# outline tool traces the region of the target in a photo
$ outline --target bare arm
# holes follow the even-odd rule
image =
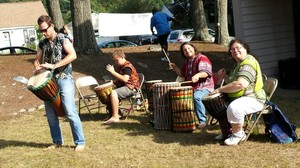
[[[192,82],[194,83],[198,82],[200,78],[204,78],[208,77],[208,74],[205,72],[199,72],[193,76],[192,77]]]
[[[178,76],[183,77],[184,77],[182,73],[181,74],[181,70],[177,67],[175,63],[169,63],[169,68],[173,70]]]
[[[106,70],[110,72],[112,76],[113,76],[119,81],[126,83],[129,81],[130,76],[125,74],[123,75],[115,71],[114,67],[112,67],[114,66],[109,64],[106,66]]]
[[[230,83],[217,89],[212,93],[216,93],[220,92],[224,93],[233,93],[245,88],[249,85],[249,82],[245,79],[241,77],[240,76],[237,80]]]
[[[39,47],[37,51],[36,57],[33,64],[34,64],[34,69],[35,67],[34,72],[34,74],[36,74],[42,69],[44,68],[40,66],[40,62],[42,58],[43,54],[43,49],[42,51]]]

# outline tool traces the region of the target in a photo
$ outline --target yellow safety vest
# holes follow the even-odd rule
[[[228,93],[228,97],[232,99],[234,99],[243,96],[252,96],[262,100],[266,100],[266,95],[263,89],[263,83],[261,70],[259,64],[255,58],[251,55],[247,55],[246,58],[239,63],[230,74],[229,81],[229,83],[232,82],[237,79],[238,76],[240,71],[239,71],[242,66],[244,65],[248,65],[252,67],[256,72],[256,79],[253,79],[253,81],[249,81],[250,83],[248,87],[244,89],[242,89],[236,92],[232,93]]]

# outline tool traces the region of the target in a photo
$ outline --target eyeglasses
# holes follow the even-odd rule
[[[244,47],[234,47],[236,48],[232,48],[228,51],[233,52],[236,50],[238,50],[238,51],[242,49]]]
[[[42,31],[40,28],[39,32],[44,33],[42,32],[47,32],[47,31],[51,25],[51,23],[46,29],[42,29]]]

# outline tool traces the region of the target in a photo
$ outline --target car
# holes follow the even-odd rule
[[[30,48],[28,48],[20,46],[13,46],[9,47],[6,47],[0,48],[0,55],[17,55],[32,54],[36,54],[37,52],[37,51]]]
[[[215,30],[208,28],[208,32],[211,37],[211,42],[214,42],[215,40],[215,33],[216,35]],[[232,36],[229,36],[229,41],[233,40],[234,39],[236,38]]]
[[[131,36],[122,36],[121,35],[120,40],[125,40],[130,41],[139,45],[155,44],[158,44],[158,38],[156,36],[152,35],[135,35]]]
[[[101,48],[112,48],[127,47],[131,47],[138,46],[138,45],[132,42],[125,40],[113,40],[109,41],[105,41],[98,44],[98,47]]]
[[[194,33],[193,29],[186,29],[184,30],[175,30],[171,31],[171,32],[168,37],[167,41],[169,42],[167,43],[180,43],[187,42],[191,41],[194,36],[195,32]]]

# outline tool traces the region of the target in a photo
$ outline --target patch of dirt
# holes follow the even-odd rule
[[[22,56],[0,56],[0,70],[2,76],[0,80],[0,120],[5,120],[22,115],[20,111],[22,109],[27,110],[43,104],[43,102],[27,89],[25,84],[20,83],[13,80],[14,77],[21,76],[25,77],[28,79],[32,76],[33,68],[32,64],[35,57],[35,55],[26,55]],[[168,63],[159,60],[164,56],[161,51],[151,51],[150,48],[156,48],[160,46],[153,45],[145,45],[143,46],[122,48],[126,54],[127,60],[131,61],[138,71],[145,75],[145,80],[156,80],[160,79],[166,82],[175,80],[177,76],[173,71],[168,70]],[[81,76],[90,75],[96,78],[101,85],[104,82],[102,77],[109,74],[105,69],[106,65],[114,63],[110,56],[117,48],[111,49],[102,49],[103,54],[99,56],[91,55],[78,55],[77,60],[73,62],[73,75],[75,80]],[[193,42],[197,49],[209,57],[213,65],[213,71],[216,72],[220,67],[230,68],[234,63],[233,59],[227,54],[227,48],[215,44],[199,42]],[[179,50],[180,44],[169,44],[170,61],[175,63],[180,67],[185,59],[181,57]]]

